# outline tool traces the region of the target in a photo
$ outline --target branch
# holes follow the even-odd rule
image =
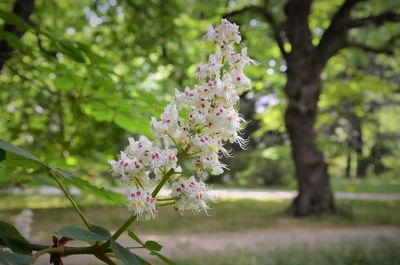
[[[376,26],[381,26],[386,23],[389,22],[399,22],[400,20],[400,14],[394,12],[390,10],[388,10],[378,15],[365,17],[351,20],[349,23],[349,28],[353,28],[371,25]]]
[[[347,42],[345,46],[345,48],[353,48],[361,50],[367,52],[377,53],[381,53],[389,55],[393,55],[394,53],[393,49],[391,49],[388,47],[382,46],[384,47],[375,47],[369,46],[365,44],[361,43],[349,42]]]
[[[312,35],[309,26],[308,18],[311,10],[312,0],[304,0],[300,1],[296,0],[288,0],[284,7],[286,17],[285,26],[285,31],[292,47],[290,54],[296,56],[303,56],[306,54],[310,54],[314,49],[312,42]]]
[[[223,15],[224,18],[230,18],[239,15],[247,13],[252,12],[256,13],[261,14],[262,7],[261,6],[253,5],[249,5],[237,10],[232,11],[224,14]]]
[[[330,24],[323,34],[321,39],[316,49],[319,54],[324,62],[325,62],[342,48],[346,42],[349,29],[349,23],[351,19],[351,13],[354,8],[359,2],[362,2],[366,0],[346,0],[339,8],[334,15]]]
[[[33,11],[34,5],[34,0],[17,0],[14,5],[12,13],[17,16],[21,17],[25,22],[29,22],[29,17]],[[9,45],[7,41],[3,38],[0,42],[0,72],[4,66],[8,59],[10,59],[13,53],[14,49],[13,47]],[[25,30],[19,28],[15,25],[11,24],[5,24],[3,30],[4,31],[12,34],[19,38],[25,33]]]
[[[390,37],[385,43],[379,47],[374,47],[367,45],[363,43],[359,43],[351,41],[347,41],[344,47],[350,48],[354,48],[362,50],[366,52],[370,52],[378,54],[379,53],[390,55],[394,55],[395,43],[396,41],[400,39],[400,34],[396,34]]]
[[[377,53],[381,53],[389,55],[393,55],[394,54],[394,50],[390,48],[385,45],[381,47],[375,47],[369,46],[365,44],[361,43],[349,42],[347,42],[344,47],[349,48],[353,48],[361,50],[367,52]]]
[[[88,222],[85,218],[83,214],[80,210],[78,206],[73,199],[69,193],[65,188],[58,178],[57,174],[51,167],[47,167],[49,173],[52,177],[57,183],[59,187],[70,202],[75,210],[77,212],[85,226],[90,230],[90,226]]]
[[[283,56],[286,57],[287,53],[285,49],[284,48],[284,41],[280,33],[282,30],[281,26],[278,23],[273,15],[268,9],[268,0],[266,0],[264,6],[252,5],[246,6],[240,9],[232,11],[223,15],[223,17],[228,18],[247,13],[252,13],[260,15],[270,26],[272,30],[273,34],[273,37],[277,44]]]
[[[281,35],[282,29],[281,25],[279,25],[275,18],[273,14],[268,10],[267,5],[268,0],[267,0],[263,11],[263,15],[265,19],[269,24],[270,25],[273,32],[273,36],[284,58],[286,59],[288,53],[287,52],[284,47],[284,40]]]

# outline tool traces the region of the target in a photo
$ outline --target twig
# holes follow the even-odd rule
[[[47,167],[48,170],[50,174],[54,179],[55,180],[62,191],[69,200],[76,211],[82,220],[86,227],[90,230],[90,226],[77,205],[69,193],[64,187],[60,181],[58,177],[56,172],[51,167]]]

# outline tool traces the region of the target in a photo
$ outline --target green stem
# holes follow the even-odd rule
[[[156,187],[151,194],[154,199],[157,195],[161,189],[172,175],[175,173],[174,169],[170,169],[163,177],[159,184]],[[133,215],[114,233],[115,234],[111,237],[115,240],[121,236],[121,235],[137,218],[137,216]],[[188,145],[182,152],[182,157],[178,157],[178,162],[186,156],[189,149],[190,149],[190,145]]]
[[[171,202],[166,202],[162,204],[158,204],[159,207],[171,205],[175,204],[175,201],[169,201]]]
[[[129,219],[116,231],[112,237],[114,240],[118,239],[121,234],[137,219],[137,216],[133,215],[131,215]]]
[[[160,182],[153,191],[151,195],[152,195],[153,198],[155,198],[161,189],[165,184],[169,178],[171,176],[175,173],[174,170],[175,169],[170,169],[164,176]]]
[[[80,217],[87,228],[90,230],[90,226],[77,205],[69,193],[64,187],[57,175],[51,167],[49,167],[48,170],[50,174],[54,179],[55,180],[62,191],[69,200],[71,203],[73,207]]]
[[[220,79],[222,79],[222,77],[224,73],[223,69],[224,71],[225,58],[223,55],[221,62],[222,66],[220,70]]]
[[[158,198],[157,201],[174,201],[178,199],[178,197],[171,197],[167,198]]]

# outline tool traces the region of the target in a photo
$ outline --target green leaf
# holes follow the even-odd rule
[[[162,247],[158,242],[149,240],[145,242],[144,247],[148,249],[148,250],[155,251],[159,251],[163,248]]]
[[[41,160],[33,155],[27,151],[21,148],[15,146],[3,141],[0,141],[0,149],[1,149],[7,152],[12,153],[25,159],[31,160],[43,165],[45,165]]]
[[[171,265],[175,265],[177,264],[161,254],[157,252],[151,252],[151,254],[156,256],[162,261],[166,264]]]
[[[112,201],[117,204],[122,205],[126,204],[126,200],[124,196],[120,194],[107,190],[103,188],[99,188],[91,184],[87,181],[81,178],[68,176],[69,175],[64,175],[62,174],[64,177],[65,182],[70,185],[81,189],[82,191],[93,195],[97,198],[102,199],[106,201]]]
[[[146,241],[144,244],[143,242],[137,235],[130,230],[128,230],[128,235],[134,240],[138,243],[143,246],[147,249],[150,250],[151,254],[156,256],[166,264],[171,265],[177,265],[172,261],[170,260],[166,257],[159,253],[157,252],[159,251],[163,248],[162,247],[158,242],[152,241]]]
[[[130,230],[128,230],[128,236],[129,236],[133,239],[138,243],[143,246],[144,245],[142,241],[141,241],[137,235]]]
[[[12,33],[5,31],[1,31],[0,34],[1,37],[6,41],[9,46],[14,48],[17,49],[22,49],[23,47],[23,46],[20,40],[17,36]]]
[[[121,260],[123,264],[129,265],[144,264],[149,264],[141,258],[135,254],[131,252],[126,248],[122,246],[116,242],[112,240],[110,246],[117,258]]]
[[[4,244],[8,247],[14,252],[24,254],[31,254],[31,252],[28,247],[29,243],[18,231],[13,225],[0,221],[0,237]]]
[[[67,40],[58,40],[57,45],[58,43],[59,47],[64,54],[70,57],[77,62],[83,63],[85,62],[85,58],[83,55],[82,51],[77,47],[75,47],[74,42]]]
[[[90,231],[77,227],[62,227],[61,230],[57,232],[57,234],[73,239],[82,241],[86,242],[90,242],[107,240],[108,238],[109,237]]]
[[[6,151],[2,149],[0,149],[0,162],[5,160],[6,158]]]
[[[0,264],[9,265],[26,265],[33,264],[34,261],[32,257],[31,256],[14,253],[4,251],[0,249]]]
[[[57,76],[53,82],[57,89],[59,89],[65,91],[69,91],[75,88],[75,86],[74,82],[71,77],[63,76]]]
[[[14,14],[9,12],[5,12],[1,10],[0,11],[0,18],[4,20],[7,24],[15,25],[20,30],[24,31],[28,29],[33,28],[31,25],[26,22],[20,17]]]
[[[108,239],[111,237],[111,234],[109,230],[103,227],[95,225],[90,225],[90,231],[95,233]]]

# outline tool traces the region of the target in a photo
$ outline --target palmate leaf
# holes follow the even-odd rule
[[[28,247],[29,243],[18,231],[13,225],[0,221],[0,238],[3,243],[14,252],[22,254],[31,254],[31,252]]]
[[[27,255],[19,254],[6,251],[4,251],[0,249],[0,264],[7,265],[26,265],[33,264],[34,262],[33,258],[31,256]]]
[[[32,168],[36,166],[41,166],[47,169],[53,170],[55,172],[61,177],[62,177],[62,181],[71,186],[78,188],[86,193],[91,194],[104,201],[111,201],[117,204],[124,205],[126,202],[125,197],[120,194],[107,190],[103,188],[99,188],[93,185],[89,182],[79,177],[75,177],[70,173],[59,168],[48,165],[35,156],[23,149],[15,146],[3,141],[0,141],[0,162],[5,163],[8,165],[12,164],[16,166],[23,166]],[[5,161],[1,162],[1,160],[2,159]]]
[[[149,250],[151,255],[155,255],[156,256],[167,265],[176,265],[175,263],[163,255],[158,252],[159,251],[163,248],[162,247],[158,242],[149,240],[144,243],[143,242],[135,233],[130,230],[128,230],[128,236],[130,237],[142,246]]]
[[[46,165],[41,160],[27,151],[21,148],[15,146],[3,141],[0,141],[0,149],[1,149],[6,152],[14,154],[20,157],[28,160],[33,161],[42,165]]]
[[[6,158],[6,151],[2,149],[0,149],[0,162],[5,160]]]
[[[149,263],[142,259],[142,258],[131,252],[126,248],[114,241],[111,241],[111,242],[110,246],[116,257],[121,260],[123,264],[128,265],[142,265],[149,264]]]
[[[151,251],[157,251],[157,252],[161,250],[162,248],[162,247],[159,243],[155,241],[150,240],[145,242],[144,247]]]
[[[95,225],[90,225],[90,231],[91,231],[108,239],[111,238],[111,234],[109,230],[103,227]]]
[[[117,204],[122,205],[126,204],[126,200],[124,196],[118,193],[101,188],[95,186],[91,184],[88,181],[81,178],[75,177],[66,177],[63,179],[66,184],[80,189],[85,193],[94,195],[95,197],[100,199],[104,201],[112,201],[112,202]]]
[[[156,256],[162,261],[166,264],[169,265],[175,265],[177,264],[161,254],[157,252],[152,251],[151,254],[151,255],[155,255]]]
[[[73,227],[67,226],[69,227],[64,227],[60,229],[61,230],[56,233],[58,234],[66,237],[72,239],[87,242],[91,242],[107,240],[109,237],[106,233],[105,235],[103,228],[101,232],[99,232],[99,227],[97,227],[93,229],[91,228],[92,231],[89,231],[82,228],[77,227]]]

